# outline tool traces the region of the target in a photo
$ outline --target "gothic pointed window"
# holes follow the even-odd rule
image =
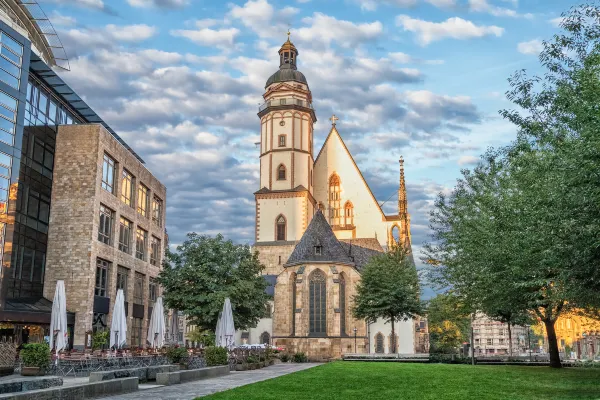
[[[380,354],[384,353],[384,337],[382,333],[377,333],[375,336],[375,353],[379,353]]]
[[[346,285],[345,276],[341,272],[339,280],[339,297],[340,319],[340,336],[347,336],[346,329]]]
[[[314,336],[326,336],[326,275],[320,270],[315,270],[311,275],[309,279],[309,333]]]
[[[340,180],[339,176],[334,172],[329,179],[329,213],[330,211],[329,219],[330,225],[335,226],[341,225],[342,216],[341,215],[341,201],[340,184]]]
[[[344,225],[348,226],[349,225],[354,225],[353,216],[354,218],[354,210],[353,205],[351,201],[347,201],[344,206]]]
[[[280,214],[276,220],[276,240],[279,241],[285,241],[286,239],[286,220],[284,216]]]
[[[262,344],[270,345],[270,334],[266,331],[262,333],[260,337],[261,343]]]
[[[282,164],[280,164],[277,170],[277,180],[286,180],[286,167]]]

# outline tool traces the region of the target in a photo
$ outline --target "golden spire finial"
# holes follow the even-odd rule
[[[288,27],[287,36],[288,36],[287,41],[290,41],[290,33],[291,35],[290,30]]]

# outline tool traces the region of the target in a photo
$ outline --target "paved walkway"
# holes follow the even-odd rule
[[[257,370],[238,372],[232,372],[225,376],[169,386],[141,385],[138,392],[103,398],[109,400],[191,400],[197,397],[204,396],[234,388],[278,377],[317,366],[318,364],[308,363],[302,364],[284,363]]]

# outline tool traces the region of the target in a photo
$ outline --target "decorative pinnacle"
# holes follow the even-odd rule
[[[290,33],[291,35],[289,27],[287,33],[288,39],[286,40],[290,41]]]
[[[329,120],[331,121],[333,126],[337,125],[336,124],[336,121],[340,119],[334,114]]]

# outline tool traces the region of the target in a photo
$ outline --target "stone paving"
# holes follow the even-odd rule
[[[197,397],[204,396],[234,388],[282,376],[299,371],[314,367],[321,364],[309,363],[301,364],[283,363],[257,370],[238,372],[232,372],[225,376],[169,386],[144,385],[140,384],[140,389],[138,392],[103,398],[106,400],[191,400]]]

